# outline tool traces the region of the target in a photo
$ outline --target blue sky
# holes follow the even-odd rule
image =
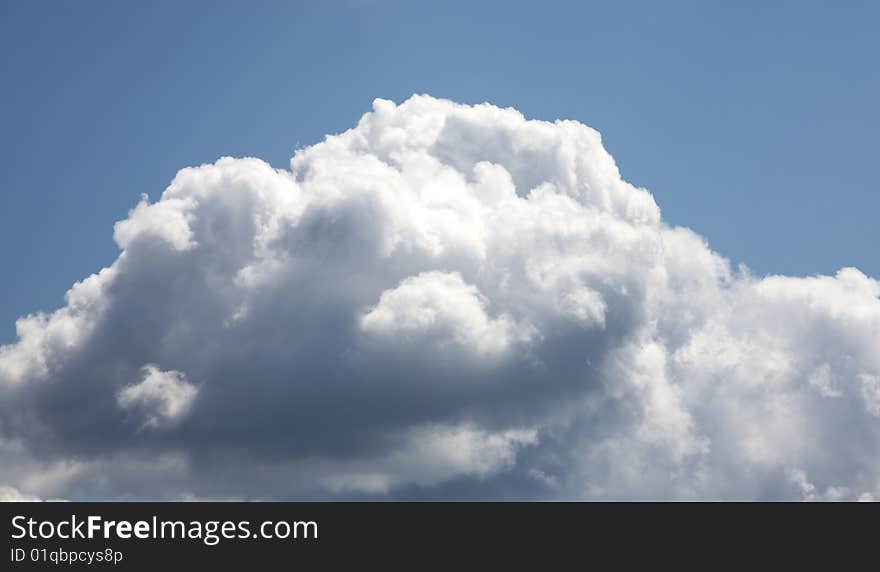
[[[880,41],[876,32],[880,6],[875,2],[531,2],[247,2],[3,2],[0,8],[0,62],[3,136],[0,166],[4,175],[0,197],[0,342],[13,341],[15,317],[60,306],[68,286],[116,258],[111,223],[122,218],[144,192],[155,200],[180,167],[212,161],[221,155],[256,156],[285,168],[293,149],[352,126],[376,96],[400,101],[416,92],[472,103],[484,101],[517,108],[531,118],[575,118],[601,131],[625,178],[652,191],[668,221],[698,230],[718,252],[760,273],[815,274],[855,265],[871,276],[880,276],[877,168],[880,88]]]

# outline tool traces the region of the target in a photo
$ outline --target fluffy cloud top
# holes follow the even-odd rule
[[[144,427],[158,427],[176,422],[188,413],[196,396],[197,390],[191,383],[187,382],[184,375],[179,372],[173,371],[163,372],[153,365],[149,364],[142,368],[142,379],[136,383],[122,389],[117,396],[118,405],[124,409],[139,411],[144,418]]]
[[[105,498],[335,498],[365,495],[381,498],[740,498],[871,499],[880,491],[880,283],[849,267],[831,277],[753,277],[744,267],[735,271],[694,232],[665,224],[651,194],[624,181],[596,131],[574,121],[529,121],[515,110],[415,96],[399,105],[380,99],[353,129],[296,153],[287,172],[258,160],[224,158],[211,165],[182,169],[155,204],[145,197],[114,230],[121,253],[113,264],[70,288],[62,309],[19,319],[17,343],[0,348],[0,481],[17,495]]]

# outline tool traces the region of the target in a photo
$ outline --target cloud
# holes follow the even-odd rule
[[[327,486],[334,492],[362,492],[387,494],[396,487],[413,483],[432,485],[460,476],[486,478],[512,466],[519,448],[536,443],[536,432],[532,430],[510,430],[498,433],[489,433],[467,425],[461,426],[432,426],[419,428],[409,434],[403,446],[394,449],[378,463],[374,459],[364,464],[355,463],[327,479]]]
[[[144,198],[113,231],[121,253],[112,265],[74,285],[56,312],[27,316],[17,321],[18,342],[0,348],[0,482],[33,496],[77,498],[553,498],[870,499],[880,494],[880,282],[848,267],[829,277],[752,276],[746,267],[735,269],[691,230],[666,224],[651,194],[624,181],[596,131],[574,121],[529,121],[515,110],[414,96],[400,105],[380,99],[353,129],[296,152],[288,172],[249,157],[182,169],[156,202]]]
[[[0,486],[0,502],[41,502],[39,498],[31,495],[27,495],[22,493],[14,487],[6,486]]]
[[[124,387],[117,395],[117,400],[120,407],[126,410],[138,412],[143,418],[143,426],[155,428],[175,423],[189,412],[197,393],[197,388],[186,380],[185,375],[176,371],[161,371],[155,365],[147,364],[141,368],[142,378],[138,383]]]
[[[395,288],[382,292],[377,305],[363,315],[360,322],[361,331],[372,337],[380,338],[380,344],[414,345],[416,350],[427,347],[435,351],[447,351],[458,356],[474,354],[482,358],[503,353],[518,341],[527,342],[532,331],[529,327],[517,327],[509,317],[503,315],[494,319],[485,313],[485,301],[475,287],[464,282],[460,274],[433,271],[406,278]]]
[[[0,486],[0,502],[43,502],[43,499],[41,499],[32,495],[25,494],[13,487],[8,486]],[[65,502],[65,499],[49,499],[45,502]]]

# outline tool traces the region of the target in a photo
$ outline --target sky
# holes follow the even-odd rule
[[[399,102],[418,92],[463,102],[515,107],[529,117],[578,119],[601,132],[625,179],[654,193],[667,221],[691,227],[708,238],[712,247],[759,274],[827,274],[849,265],[880,276],[877,176],[880,84],[876,2],[407,2],[385,1],[294,2],[2,2],[0,22],[0,113],[4,133],[0,165],[5,176],[0,195],[0,256],[6,277],[0,284],[0,342],[12,342],[16,317],[58,307],[68,286],[111,262],[118,251],[107,228],[136,204],[142,192],[157,198],[179,169],[229,156],[257,156],[285,168],[294,149],[350,127],[377,96]]]
[[[606,499],[877,500],[880,490],[880,270],[876,256],[878,199],[874,184],[878,51],[873,4],[554,3],[4,3],[2,10],[4,160],[0,362],[0,499],[184,499],[545,500]]]

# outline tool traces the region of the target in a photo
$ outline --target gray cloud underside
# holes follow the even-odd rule
[[[731,266],[696,233],[664,223],[651,194],[624,181],[596,131],[574,121],[529,121],[516,111],[415,96],[400,105],[379,99],[355,128],[295,153],[290,171],[274,169],[261,160],[224,158],[211,165],[182,169],[155,204],[144,198],[113,231],[121,252],[115,263],[71,287],[61,310],[19,319],[17,343],[0,348],[0,481],[3,498],[232,498],[799,499],[874,498],[880,490],[880,282],[848,267],[829,277],[756,277]]]

